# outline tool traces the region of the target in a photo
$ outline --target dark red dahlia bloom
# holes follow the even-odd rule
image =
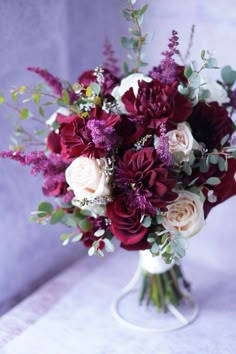
[[[217,149],[221,148],[221,142],[222,138],[228,134],[231,136],[234,130],[234,126],[232,121],[229,117],[227,111],[216,102],[212,102],[208,104],[202,103],[204,102],[199,102],[194,108],[192,113],[188,120],[191,127],[194,138],[200,143],[204,143],[207,149],[211,149],[215,148]]]
[[[130,117],[126,115],[122,115],[121,117],[121,121],[116,125],[116,130],[122,145],[122,148],[126,148],[124,149],[130,148],[141,138],[147,135],[148,133],[147,127],[145,125],[137,124],[128,118]],[[149,139],[148,138],[147,144],[152,142],[153,138]]]
[[[151,82],[139,81],[139,88],[137,96],[136,98],[134,94],[133,88],[131,88],[123,95],[122,100],[133,121],[145,124],[148,128],[155,129],[159,127],[161,123],[167,123],[176,125],[177,123],[185,121],[192,111],[191,103],[187,99],[187,98],[179,93],[177,89],[177,81],[169,85],[153,79]]]
[[[102,86],[103,93],[108,94],[106,93],[111,93],[114,87],[118,85],[120,83],[120,79],[113,75],[108,69],[104,68],[104,73],[103,71],[104,78],[104,82]],[[78,78],[78,82],[85,86],[85,87],[89,86],[92,82],[96,82],[96,77],[94,74],[94,70],[90,70],[82,73]]]
[[[114,236],[118,239],[125,245],[132,245],[137,243],[141,241],[147,233],[148,229],[143,226],[140,221],[142,213],[139,209],[130,208],[125,195],[116,199],[111,203],[107,205],[106,215],[111,221],[110,229]]]
[[[120,121],[120,117],[114,114],[109,114],[97,108],[91,112],[91,118],[84,119],[76,115],[66,117],[60,114],[57,115],[57,120],[60,125],[59,131],[61,148],[61,152],[62,158],[66,160],[73,159],[82,155],[85,156],[91,156],[96,158],[100,158],[106,156],[116,142],[117,138],[115,130],[115,125]]]
[[[150,147],[146,147],[136,152],[129,150],[126,151],[122,159],[118,160],[116,170],[114,176],[114,182],[117,188],[117,195],[125,195],[129,205],[130,209],[138,209],[151,214],[155,214],[155,208],[165,209],[168,202],[175,199],[176,195],[172,190],[176,183],[176,179],[170,176],[170,172],[162,162],[158,158],[156,150]]]

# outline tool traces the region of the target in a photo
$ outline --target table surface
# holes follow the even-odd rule
[[[177,331],[163,334],[145,333],[124,327],[113,318],[110,309],[110,305],[112,300],[129,280],[137,266],[138,256],[137,252],[127,252],[120,249],[114,255],[109,255],[103,260],[88,257],[84,257],[49,282],[6,314],[0,320],[0,354],[7,354],[81,354],[119,354],[127,353],[132,354],[151,353],[160,354],[200,354],[236,354],[236,348],[236,304],[235,299],[236,287],[233,274],[221,274],[212,266],[204,264],[194,264],[193,260],[187,258],[184,264],[185,271],[194,282],[193,293],[201,308],[199,316],[196,321],[187,327]]]

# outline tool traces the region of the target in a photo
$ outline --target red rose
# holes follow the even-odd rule
[[[177,89],[177,82],[170,85],[162,83],[157,80],[152,80],[151,82],[139,81],[139,90],[136,98],[132,87],[123,95],[122,100],[126,109],[129,113],[133,121],[145,124],[148,128],[155,129],[159,127],[161,123],[166,123],[168,120],[168,125],[176,125],[177,123],[185,121],[192,111],[192,106],[185,96],[180,94]]]
[[[132,245],[137,243],[141,241],[147,233],[148,229],[143,226],[140,221],[142,213],[139,209],[130,209],[127,204],[127,200],[126,196],[115,199],[112,203],[108,203],[106,213],[107,217],[111,220],[111,224],[110,229],[113,234],[118,239],[125,245]]]
[[[200,101],[194,108],[192,113],[188,120],[190,124],[194,138],[200,143],[204,143],[207,149],[211,149],[215,148],[217,149],[221,148],[221,142],[222,138],[228,134],[231,136],[234,130],[234,126],[232,121],[229,117],[227,111],[216,102],[213,102],[206,104]]]

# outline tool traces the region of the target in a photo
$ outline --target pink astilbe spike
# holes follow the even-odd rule
[[[164,58],[160,63],[159,67],[155,67],[149,72],[149,76],[162,82],[167,84],[171,83],[175,80],[176,74],[176,69],[177,65],[172,57],[176,54],[178,54],[178,50],[177,48],[179,43],[178,42],[178,33],[174,30],[173,29],[171,39],[170,37],[168,46],[169,50],[162,52],[162,54]]]
[[[37,74],[43,79],[44,79],[47,84],[52,88],[55,94],[61,96],[62,94],[63,87],[61,82],[60,79],[54,76],[46,70],[45,69],[41,69],[38,67],[28,67],[27,70],[33,72]]]
[[[106,36],[104,43],[104,49],[103,53],[105,58],[105,63],[104,61],[103,67],[107,69],[115,76],[119,74],[119,69],[117,65],[117,60],[114,56],[114,51],[112,47],[112,45],[108,38]]]

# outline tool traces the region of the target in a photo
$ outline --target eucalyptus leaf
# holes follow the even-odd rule
[[[145,228],[149,228],[151,226],[152,222],[152,220],[150,216],[147,216],[143,219],[142,224]]]
[[[57,209],[53,212],[50,220],[50,224],[55,224],[59,222],[60,222],[64,215],[64,210],[60,208]]]
[[[156,254],[159,252],[159,246],[156,242],[154,243],[153,244],[151,248],[151,253]]]
[[[221,180],[217,177],[210,177],[210,179],[209,177],[205,183],[211,185],[217,185],[221,183]]]
[[[41,202],[38,206],[38,212],[41,212],[47,214],[52,214],[53,211],[53,207],[51,203],[47,202]]]
[[[221,75],[223,80],[227,85],[232,86],[236,80],[236,71],[235,71],[230,67],[232,66],[226,65],[228,66],[224,66],[221,71]]]

